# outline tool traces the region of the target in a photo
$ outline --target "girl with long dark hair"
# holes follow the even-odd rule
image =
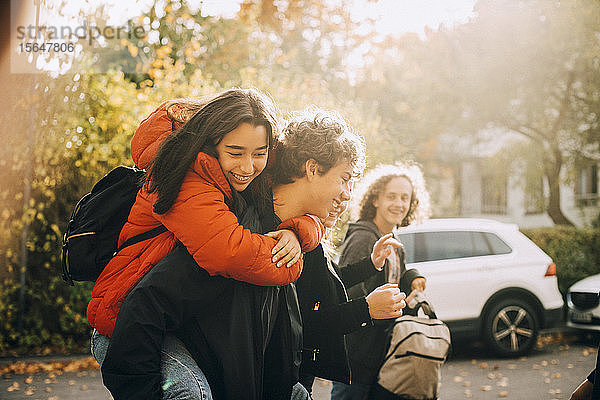
[[[92,343],[97,348],[103,337],[111,337],[121,307],[129,293],[147,273],[180,243],[207,275],[218,275],[258,285],[274,287],[295,281],[301,272],[300,249],[310,250],[318,244],[323,232],[321,223],[309,216],[291,218],[279,224],[277,231],[268,235],[254,234],[239,224],[237,216],[231,211],[244,201],[241,192],[250,193],[260,213],[267,209],[271,198],[269,187],[262,172],[277,138],[276,110],[269,98],[255,90],[231,89],[206,102],[186,123],[179,127],[168,115],[169,104],[164,104],[142,123],[132,142],[132,155],[138,167],[150,169],[120,235],[119,243],[163,224],[168,230],[153,238],[125,248],[111,260],[96,282],[88,308],[88,319],[97,332]],[[157,138],[167,136],[164,140],[156,153]],[[160,380],[153,387],[161,391]],[[302,249],[295,235],[302,239]]]

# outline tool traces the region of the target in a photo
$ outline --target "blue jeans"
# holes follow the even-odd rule
[[[163,398],[165,400],[213,400],[208,382],[205,376],[181,341],[172,335],[166,334],[161,353],[161,367]],[[106,354],[110,339],[101,335],[94,329],[91,340],[91,353],[101,366]]]
[[[371,388],[371,385],[367,384],[354,383],[349,385],[339,382],[334,381],[332,384],[331,396],[331,400],[363,400],[368,398],[369,392]]]

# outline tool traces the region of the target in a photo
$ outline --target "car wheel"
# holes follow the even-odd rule
[[[494,304],[488,311],[484,319],[484,323],[483,332],[485,341],[494,352],[501,356],[511,357],[523,355],[530,351],[536,342],[539,332],[539,320],[534,308],[528,303],[520,299],[507,299]]]

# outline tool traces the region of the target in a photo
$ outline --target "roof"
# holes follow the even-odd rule
[[[401,233],[435,230],[474,230],[478,229],[493,230],[518,230],[518,226],[514,224],[500,222],[495,220],[478,218],[434,218],[423,221],[423,223],[410,225],[401,229]]]

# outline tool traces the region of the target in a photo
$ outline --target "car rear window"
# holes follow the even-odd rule
[[[494,233],[486,232],[464,231],[443,231],[439,232],[430,232],[398,234],[397,237],[404,245],[407,257],[406,263],[422,262],[449,259],[504,254],[510,253],[512,250],[507,244]]]
[[[488,232],[482,234],[484,234],[491,248],[492,254],[509,254],[512,250],[505,242],[496,235],[492,233],[486,233]]]

